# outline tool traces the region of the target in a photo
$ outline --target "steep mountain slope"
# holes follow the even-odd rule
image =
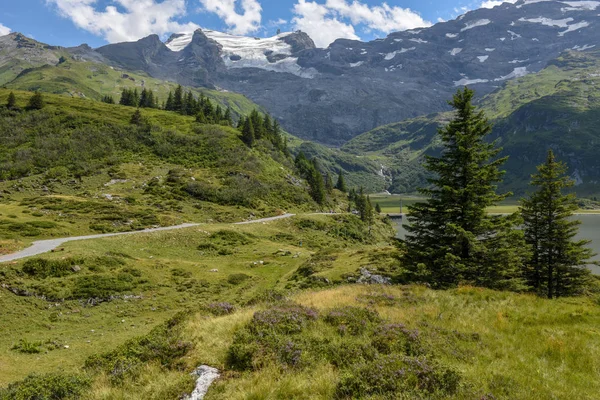
[[[366,43],[350,40],[338,40],[325,49],[317,49],[307,35],[301,32],[283,34],[267,39],[242,38],[207,30],[175,35],[164,45],[155,35],[133,43],[113,44],[97,49],[97,54],[124,68],[143,71],[162,79],[170,77],[184,84],[224,88],[244,94],[265,107],[292,133],[300,137],[330,144],[341,144],[359,134],[381,125],[448,109],[446,101],[456,88],[466,84],[473,85],[481,95],[492,92],[505,82],[544,69],[549,62],[567,49],[582,51],[594,48],[600,39],[599,1],[540,1],[522,0],[515,4],[504,4],[493,9],[481,9],[470,12],[455,20],[437,24],[430,28],[392,33],[386,38]]]
[[[16,33],[0,37],[0,85],[10,89],[34,91],[38,90],[45,92],[99,100],[106,95],[111,95],[117,102],[123,89],[138,89],[139,93],[143,88],[150,89],[158,96],[159,102],[165,102],[169,91],[174,91],[178,83],[169,80],[165,81],[153,78],[143,72],[137,73],[108,65],[109,61],[86,45],[68,49],[44,44]],[[186,87],[185,90],[191,90],[196,97],[202,94],[224,107],[230,107],[236,115],[248,114],[254,109],[263,109],[244,96],[233,92],[203,88],[192,88]]]
[[[494,125],[493,136],[504,149],[502,154],[511,156],[506,165],[507,172],[504,187],[520,194],[526,191],[530,175],[543,160],[546,152],[550,148],[569,165],[570,171],[577,184],[576,192],[586,195],[600,193],[600,163],[597,156],[600,150],[600,91],[600,51],[580,52],[571,51],[550,62],[550,66],[538,73],[509,82],[500,90],[484,98],[481,105]],[[393,179],[390,190],[396,192],[409,192],[425,182],[426,175],[421,165],[423,154],[439,154],[436,131],[452,116],[448,113],[441,113],[380,127],[357,137],[345,145],[342,150],[354,154],[368,155],[370,159],[378,159],[392,171]]]

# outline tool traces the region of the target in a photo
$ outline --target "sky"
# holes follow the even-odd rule
[[[364,0],[20,0],[16,1],[0,0],[3,4],[0,8],[0,36],[13,32],[19,32],[45,43],[64,46],[75,46],[86,43],[93,47],[99,47],[106,44],[127,41],[134,41],[152,34],[158,34],[164,41],[172,33],[189,32],[199,28],[218,30],[234,34],[258,37],[274,36],[279,29],[283,32],[301,30],[308,33],[319,47],[325,47],[338,38],[369,40],[384,37],[391,32],[427,26],[443,21],[455,18],[466,11],[501,4],[500,0]]]

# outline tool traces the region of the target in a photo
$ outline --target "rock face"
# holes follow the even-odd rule
[[[221,88],[242,93],[272,112],[290,132],[304,138],[335,145],[380,125],[447,109],[446,101],[459,86],[468,85],[476,89],[479,96],[489,93],[508,80],[541,70],[551,60],[567,49],[585,51],[596,47],[600,41],[600,1],[546,1],[522,0],[517,3],[469,12],[455,20],[437,24],[429,28],[392,33],[387,38],[368,42],[339,39],[325,49],[318,49],[307,35],[301,32],[283,34],[267,39],[241,37],[210,31],[173,35],[165,45],[154,35],[134,43],[124,43],[105,46],[96,50],[112,62],[128,69],[144,70],[157,78],[175,80],[183,84]]]

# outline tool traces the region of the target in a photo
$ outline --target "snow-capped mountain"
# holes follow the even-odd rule
[[[327,49],[318,49],[306,34],[301,32],[285,33],[266,39],[236,36],[208,30],[173,35],[165,44],[155,35],[133,43],[122,43],[105,46],[95,50],[112,63],[130,69],[145,71],[158,78],[175,80],[188,85],[215,87],[242,93],[271,111],[289,131],[299,136],[331,144],[340,144],[358,134],[383,124],[447,109],[446,101],[459,86],[468,85],[476,89],[479,96],[492,92],[507,81],[539,71],[564,51],[600,51],[600,1],[522,0],[515,4],[505,3],[492,9],[480,9],[463,15],[455,20],[437,24],[429,28],[392,33],[386,38],[368,42],[340,39],[331,44]]]

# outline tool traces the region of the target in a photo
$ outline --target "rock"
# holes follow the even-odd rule
[[[364,284],[378,284],[387,285],[391,284],[391,279],[387,277],[380,275],[373,274],[365,268],[360,268],[361,275],[356,282]]]
[[[209,272],[215,273],[219,271],[218,269],[211,269]]]
[[[196,386],[194,390],[190,396],[185,396],[183,400],[202,400],[206,394],[210,386],[216,379],[220,377],[219,371],[215,368],[205,365],[201,365],[191,374],[197,377]]]
[[[81,271],[81,267],[79,265],[75,265],[71,267],[71,268],[73,272],[77,272]]]

